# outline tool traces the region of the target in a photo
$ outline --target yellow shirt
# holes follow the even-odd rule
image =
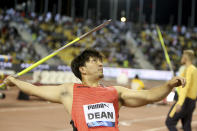
[[[139,90],[144,89],[144,84],[141,80],[137,79],[133,79],[131,82],[131,88],[135,90]]]
[[[197,96],[197,68],[193,65],[191,65],[187,67],[186,66],[183,72],[184,73],[180,75],[183,76],[186,80],[186,84],[184,88],[183,89],[180,85],[180,87],[178,87],[178,100],[176,104],[178,104],[182,106],[184,102],[186,97],[190,98],[191,99],[195,100]],[[173,117],[176,111],[176,106],[174,106],[174,107],[170,113],[170,117]]]
[[[190,98],[191,99],[195,100],[197,95],[197,68],[193,65],[191,65],[185,68],[187,69],[184,69],[183,76],[184,77],[186,78],[186,84],[184,88],[180,87],[179,88],[179,98],[177,102],[179,105],[183,105],[184,102],[186,97]]]

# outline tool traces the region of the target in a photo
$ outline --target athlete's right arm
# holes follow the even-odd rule
[[[57,86],[36,86],[31,84],[17,79],[11,76],[9,76],[4,80],[6,81],[4,81],[7,86],[16,86],[22,91],[28,94],[28,95],[32,95],[37,96],[46,100],[53,102],[61,103],[62,94],[66,94],[67,90],[66,88],[71,86],[71,84],[65,84]]]
[[[121,101],[121,105],[127,106],[130,107],[137,107],[141,106],[154,102],[159,101],[166,97],[171,91],[174,87],[181,86],[181,85],[184,86],[185,84],[185,79],[181,77],[175,77],[173,78],[161,86],[154,88],[149,89],[151,90],[140,90],[134,91],[127,88],[126,88],[119,86],[114,86],[118,92],[119,94],[119,100]]]

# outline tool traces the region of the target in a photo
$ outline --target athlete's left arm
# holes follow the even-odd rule
[[[154,102],[159,101],[166,97],[171,91],[174,87],[181,86],[181,85],[184,86],[185,84],[185,79],[181,77],[174,77],[163,85],[159,87],[152,88],[149,90],[139,90],[135,91],[130,89],[119,86],[115,86],[119,94],[119,98],[121,103],[121,105],[131,107],[136,107],[141,106]]]

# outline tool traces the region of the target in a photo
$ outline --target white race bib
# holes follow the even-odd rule
[[[115,112],[114,107],[112,103],[106,103],[102,102],[104,103],[98,103],[86,105],[83,105],[84,113],[86,122],[89,128],[90,127],[103,126],[114,127],[115,125]]]

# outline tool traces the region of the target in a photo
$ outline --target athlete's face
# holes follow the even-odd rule
[[[184,53],[181,59],[181,64],[184,64],[182,65],[186,64],[187,58],[188,56],[185,54]]]
[[[89,61],[86,62],[84,67],[85,73],[86,75],[90,75],[90,76],[94,77],[94,76],[98,78],[103,78],[103,64],[101,59],[95,57],[91,57],[90,56]]]

